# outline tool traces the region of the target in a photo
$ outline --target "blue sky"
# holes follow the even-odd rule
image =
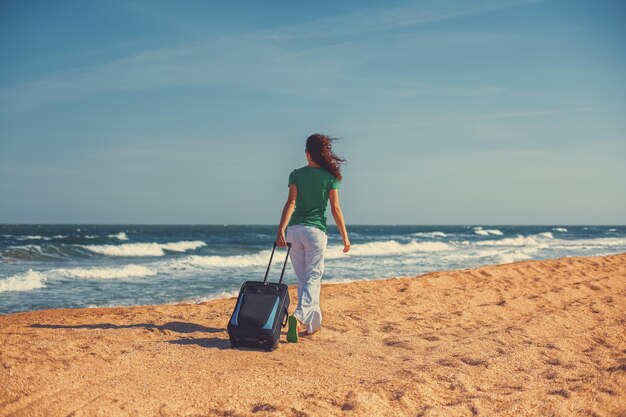
[[[313,131],[341,137],[335,151],[348,158],[341,192],[342,206],[349,224],[626,224],[626,38],[625,1],[486,1],[442,0],[438,1],[267,2],[139,1],[0,1],[0,223],[136,223],[277,224],[291,170],[304,164],[304,139]]]

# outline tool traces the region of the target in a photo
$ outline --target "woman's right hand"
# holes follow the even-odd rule
[[[286,242],[284,230],[279,230],[276,237],[276,242],[277,246],[282,247],[286,246],[287,243]]]
[[[343,253],[345,253],[349,252],[350,248],[350,241],[347,239],[343,241],[344,245]]]

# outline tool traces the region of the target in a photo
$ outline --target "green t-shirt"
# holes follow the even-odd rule
[[[290,220],[289,225],[307,225],[316,227],[325,232],[327,231],[325,214],[327,206],[329,193],[330,189],[338,189],[340,184],[337,178],[323,168],[306,166],[292,171],[289,177],[289,185],[294,184],[298,190],[295,209]]]

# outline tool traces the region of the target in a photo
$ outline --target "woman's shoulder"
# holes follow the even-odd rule
[[[321,168],[314,168],[307,165],[294,169],[291,174],[304,174],[304,175],[308,174],[312,172],[324,171],[325,172],[326,171]]]
[[[306,164],[305,166],[292,170],[290,174],[293,177],[302,175],[309,177],[320,178],[327,181],[337,180],[335,176],[331,173],[325,169],[321,167],[312,167]]]
[[[303,167],[302,167],[294,169],[290,172],[290,176],[296,175],[303,172],[307,167],[305,166]]]

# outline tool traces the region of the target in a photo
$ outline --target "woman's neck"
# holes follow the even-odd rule
[[[308,164],[309,167],[313,167],[320,168],[320,165],[319,165],[313,161],[309,161]]]

